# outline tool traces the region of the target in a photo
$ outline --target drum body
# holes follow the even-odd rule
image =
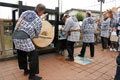
[[[40,33],[38,37],[33,39],[33,43],[38,47],[42,47],[40,48],[46,47],[51,44],[54,39],[54,35],[55,35],[54,31],[54,27],[47,21],[42,21],[42,27]]]

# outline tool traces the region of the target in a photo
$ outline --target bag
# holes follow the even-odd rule
[[[27,39],[31,37],[25,32],[20,30],[18,30],[20,31],[16,30],[18,31],[14,31],[12,35],[12,39]]]
[[[27,39],[31,37],[25,32],[21,30],[18,30],[18,29],[20,26],[24,18],[25,17],[23,17],[17,27],[15,31],[14,31],[12,35],[12,39]]]
[[[118,42],[118,39],[117,34],[114,30],[112,33],[111,31],[110,41],[117,42]]]

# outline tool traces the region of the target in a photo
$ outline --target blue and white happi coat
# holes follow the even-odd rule
[[[18,20],[17,25],[16,23],[15,31],[16,29],[23,17],[24,17],[24,18],[21,24],[20,25],[19,29],[18,27],[18,32],[20,30],[28,34],[30,37],[26,39],[13,39],[14,45],[15,43],[15,48],[19,50],[26,51],[27,52],[35,50],[35,47],[32,41],[32,39],[38,36],[40,32],[42,25],[41,19],[38,15],[36,11],[32,11],[28,10],[28,11],[23,12]]]
[[[100,25],[101,31],[101,37],[109,38],[110,36],[110,30],[109,32],[110,26],[110,19],[108,18],[106,19],[101,22],[101,27]]]
[[[120,47],[120,10],[115,16],[116,23],[116,27],[118,31],[118,43]]]
[[[94,24],[94,20],[90,17],[86,18],[83,20],[83,21],[81,29],[81,32],[83,32],[83,42],[88,43],[93,43],[94,41],[94,30],[95,32]]]
[[[78,21],[76,17],[74,16],[72,16],[68,18],[65,23],[64,30],[63,31],[67,33],[70,31],[71,31],[71,36],[70,34],[67,38],[68,41],[76,42],[80,41],[80,32],[75,32],[72,30],[80,30],[80,26]],[[73,32],[72,33],[72,31],[73,31]]]

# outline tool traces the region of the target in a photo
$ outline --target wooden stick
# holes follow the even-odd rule
[[[48,14],[47,12],[44,16],[41,16],[42,21]]]
[[[5,48],[4,35],[4,24],[2,23],[4,23],[1,19],[0,22],[0,30],[1,34],[0,32],[1,36],[1,44],[2,52],[2,56],[6,56]]]

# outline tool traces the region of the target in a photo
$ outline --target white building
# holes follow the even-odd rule
[[[95,19],[95,17],[99,18],[100,16],[100,11],[92,10],[79,9],[75,9],[73,8],[64,12],[70,16],[75,15],[79,12],[81,12],[85,13],[87,11],[91,11],[92,13],[92,17],[94,17]]]

